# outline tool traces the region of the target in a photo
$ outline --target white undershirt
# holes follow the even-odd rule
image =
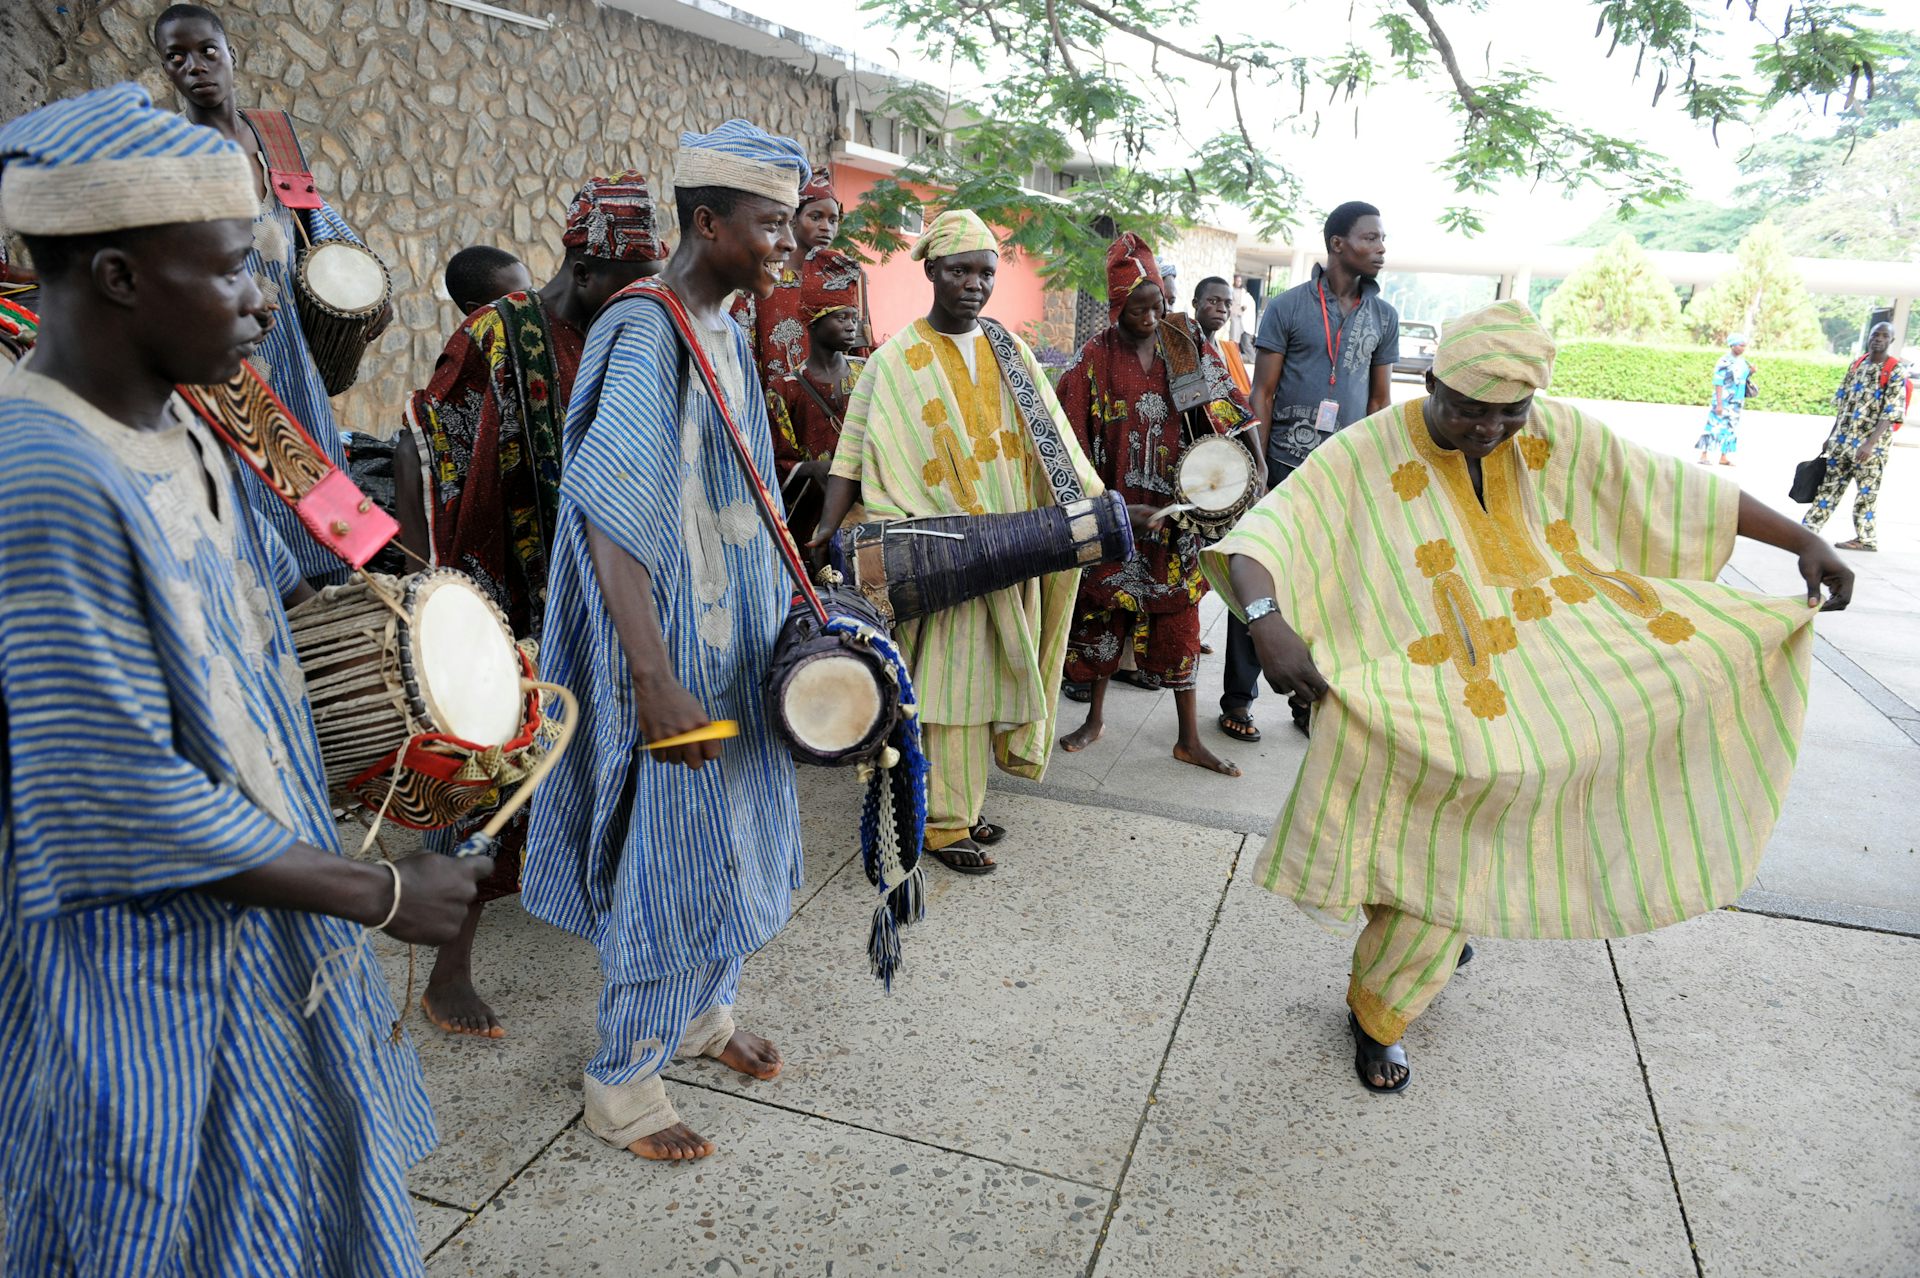
[[[977,323],[962,334],[940,334],[954,343],[967,368],[969,377],[977,381],[978,377],[975,363],[977,344],[976,340],[981,334],[981,327]]]

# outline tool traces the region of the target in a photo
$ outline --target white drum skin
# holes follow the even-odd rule
[[[783,711],[788,729],[799,743],[824,754],[851,749],[866,737],[883,712],[881,696],[867,664],[850,657],[825,654],[806,661],[794,673],[784,692]]]
[[[306,283],[315,298],[345,315],[358,316],[375,310],[386,300],[389,288],[386,272],[376,257],[357,245],[339,240],[314,244],[305,263]]]
[[[524,694],[520,690],[520,665],[510,636],[500,625],[496,609],[474,587],[457,580],[435,581],[421,593],[412,627],[414,667],[421,694],[440,729],[481,746],[505,745],[517,735],[523,719]]]

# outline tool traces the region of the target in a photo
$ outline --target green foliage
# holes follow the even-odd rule
[[[937,101],[926,113],[938,140],[849,218],[848,237],[875,253],[895,246],[913,182],[948,189],[950,203],[972,206],[1035,251],[1057,285],[1093,281],[1086,224],[1104,214],[1141,233],[1196,217],[1211,198],[1249,208],[1262,235],[1276,236],[1298,221],[1301,184],[1282,161],[1291,134],[1311,136],[1321,124],[1321,106],[1357,107],[1381,78],[1395,76],[1450,86],[1445,102],[1458,126],[1456,146],[1439,164],[1464,200],[1440,214],[1443,224],[1472,234],[1484,226],[1480,206],[1510,179],[1561,190],[1602,188],[1625,209],[1679,198],[1681,178],[1656,150],[1607,130],[1604,102],[1583,120],[1549,108],[1548,80],[1519,63],[1477,56],[1464,68],[1441,19],[1450,6],[1479,8],[1475,0],[1350,0],[1350,41],[1332,52],[1292,48],[1281,40],[1227,37],[1193,0],[866,0],[863,6],[912,40],[929,61],[969,66],[988,81],[977,102]],[[1734,14],[1768,39],[1750,55],[1726,64],[1705,37],[1724,16],[1718,0],[1599,0],[1597,35],[1612,37],[1608,52],[1635,50],[1635,71],[1657,104],[1666,94],[1689,119],[1710,127],[1786,98],[1847,94],[1849,112],[1863,102],[1897,46],[1871,22],[1878,12],[1852,0],[1804,0],[1778,32],[1766,26],[1755,6],[1734,6]],[[1063,202],[1021,191],[1036,163],[1073,148],[1102,159]],[[1281,120],[1243,109],[1243,89],[1281,90],[1299,105]],[[1182,114],[1181,103],[1213,120],[1230,113],[1232,128],[1201,135]],[[1285,29],[1248,8],[1249,26]],[[1155,162],[1177,148],[1180,163]]]
[[[1559,346],[1548,394],[1559,397],[1702,406],[1702,413],[1711,401],[1713,370],[1724,349],[1574,340]],[[1849,362],[1845,358],[1816,355],[1774,355],[1754,348],[1748,354],[1755,367],[1759,394],[1750,406],[1767,411],[1829,415],[1833,412],[1833,395]]]
[[[1742,240],[1736,252],[1737,267],[1692,301],[1685,311],[1686,324],[1695,339],[1716,345],[1733,332],[1745,332],[1757,348],[1773,351],[1818,351],[1826,346],[1811,297],[1793,264],[1780,230],[1770,222],[1763,222]]]
[[[1876,134],[1859,143],[1852,158],[1826,177],[1819,194],[1808,199],[1783,204],[1772,214],[1794,252],[1810,256],[1905,260],[1920,250],[1920,119]]]
[[[1602,216],[1569,242],[1575,245],[1598,247],[1610,244],[1622,233],[1629,235],[1645,249],[1660,251],[1702,252],[1733,252],[1744,235],[1765,216],[1765,206],[1751,203],[1729,208],[1699,199],[1689,199],[1662,206]]]
[[[1680,321],[1680,305],[1672,284],[1659,272],[1632,236],[1623,233],[1589,260],[1546,299],[1541,319],[1557,338],[1596,337],[1642,342],[1667,340],[1676,335]]]

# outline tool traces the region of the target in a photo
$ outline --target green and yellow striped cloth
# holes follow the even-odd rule
[[[1651,930],[1734,900],[1752,879],[1786,793],[1806,707],[1813,614],[1803,598],[1760,598],[1713,582],[1734,545],[1739,489],[1715,474],[1631,444],[1571,407],[1536,398],[1530,426],[1484,461],[1485,508],[1475,497],[1463,458],[1432,443],[1417,400],[1379,413],[1335,436],[1205,557],[1211,581],[1228,601],[1227,558],[1247,554],[1272,572],[1283,614],[1305,639],[1332,690],[1317,710],[1308,756],[1255,875],[1267,888],[1343,918],[1365,903],[1388,905],[1441,926],[1509,937],[1601,937]]]
[[[1054,498],[1027,432],[983,334],[973,337],[972,370],[954,341],[919,320],[874,352],[852,394],[831,474],[860,481],[864,504],[875,518],[1023,512],[1053,503]],[[909,659],[922,721],[934,725],[995,725],[995,755],[1003,768],[1034,778],[1043,772],[1052,747],[1059,682],[1080,572],[1070,571],[1036,579],[902,625],[897,636]],[[1105,491],[1066,422],[1042,369],[1022,342],[1021,352],[1089,496]]]

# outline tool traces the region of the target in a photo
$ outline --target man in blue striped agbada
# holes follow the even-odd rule
[[[583,715],[577,738],[536,796],[523,873],[523,902],[530,913],[594,941],[603,961],[598,1051],[585,1069],[585,1125],[605,1142],[649,1159],[682,1160],[710,1155],[715,1146],[679,1121],[659,1075],[674,1057],[710,1057],[753,1078],[772,1079],[783,1063],[773,1044],[735,1027],[731,1013],[743,960],[785,925],[803,866],[792,760],[770,729],[761,689],[790,593],[772,536],[756,516],[750,480],[728,447],[725,424],[659,303],[623,295],[595,318],[577,376],[564,433],[561,495],[541,653],[548,676],[578,693]],[[710,135],[683,134],[674,172],[680,243],[658,281],[683,303],[760,474],[772,473],[771,436],[748,341],[723,308],[736,289],[768,296],[791,245],[791,218],[810,170],[797,143],[732,120]],[[720,719],[739,721],[737,738],[650,751],[643,747]]]
[[[453,934],[488,863],[425,855],[382,866],[340,856],[306,697],[280,602],[306,589],[280,542],[240,498],[230,459],[171,391],[176,383],[224,382],[260,338],[269,314],[246,263],[256,202],[248,158],[228,140],[154,109],[140,87],[126,83],[43,108],[0,128],[0,219],[23,236],[41,277],[42,323],[36,348],[0,386],[0,722],[0,1171],[7,1228],[0,1266],[6,1275],[324,1274],[381,1277],[422,1273],[404,1173],[433,1143],[432,1119],[411,1045],[388,1033],[396,1018],[362,925],[430,944]]]

